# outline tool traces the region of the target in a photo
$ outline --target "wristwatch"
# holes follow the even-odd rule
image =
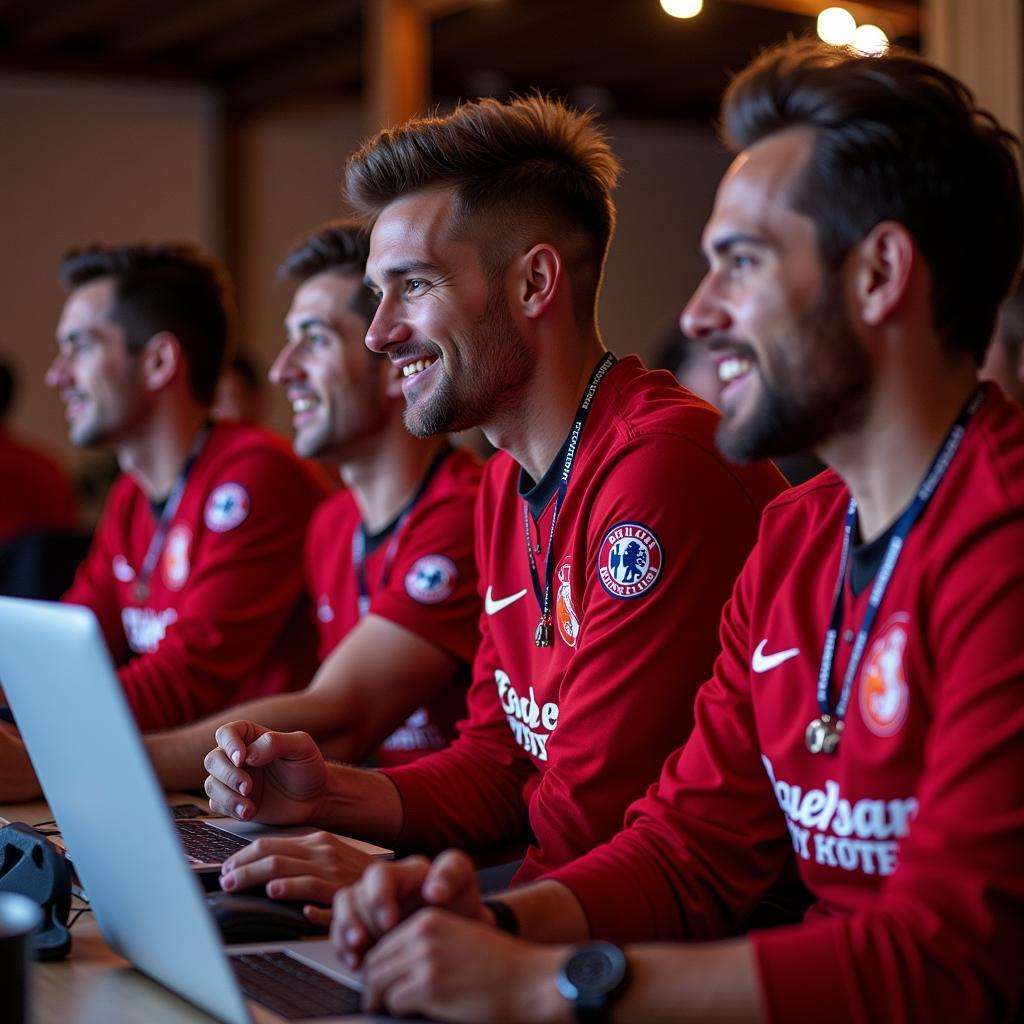
[[[604,1024],[609,1018],[609,1011],[612,1000],[625,986],[627,974],[627,963],[623,952],[615,945],[605,942],[591,942],[576,947],[556,974],[556,984],[561,995],[573,1004],[576,1021],[582,1024]]]

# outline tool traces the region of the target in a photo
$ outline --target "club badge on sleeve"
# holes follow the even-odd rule
[[[236,527],[246,519],[250,510],[250,501],[249,494],[243,486],[237,483],[232,482],[220,485],[209,495],[204,512],[204,522],[211,531],[219,533],[227,532]]]
[[[627,521],[615,525],[605,535],[598,554],[598,573],[602,586],[611,596],[621,599],[631,599],[639,597],[653,587],[661,572],[663,561],[662,547],[656,535],[643,524]]]
[[[445,600],[454,590],[458,577],[457,568],[450,559],[442,555],[429,555],[420,558],[412,565],[405,578],[405,589],[409,596],[420,603],[435,604]]]

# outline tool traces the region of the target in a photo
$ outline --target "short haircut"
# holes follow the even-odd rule
[[[353,220],[338,219],[324,223],[292,246],[280,264],[277,273],[278,278],[302,282],[319,274],[329,272],[357,278],[360,284],[349,305],[350,311],[364,317],[369,325],[377,309],[377,300],[371,291],[362,284],[369,250],[368,234],[360,223]]]
[[[476,243],[483,265],[493,278],[504,269],[517,246],[547,239],[558,245],[567,264],[577,319],[592,320],[608,247],[615,227],[615,208],[611,196],[620,174],[620,165],[590,113],[579,113],[558,102],[533,95],[503,103],[489,98],[460,106],[448,116],[419,118],[380,132],[351,157],[346,168],[346,195],[357,214],[371,222],[391,202],[408,195],[433,188],[453,190],[456,210],[454,234]]]
[[[997,343],[1002,344],[1006,351],[1015,359],[1024,344],[1024,273],[1020,273],[999,313]]]
[[[813,130],[812,150],[802,174],[791,190],[790,207],[814,221],[820,254],[827,267],[835,270],[849,251],[883,220],[899,221],[912,234],[931,273],[932,324],[950,352],[968,352],[980,364],[990,338],[999,305],[1020,262],[1024,227],[1020,182],[1015,161],[1016,138],[976,104],[973,94],[957,79],[912,54],[898,51],[869,58],[808,40],[788,43],[765,52],[731,82],[723,101],[722,132],[727,143],[738,151],[772,134],[801,126]]]
[[[110,278],[114,281],[114,299],[110,318],[124,329],[129,350],[138,351],[157,333],[167,331],[178,339],[186,360],[189,390],[198,403],[211,404],[221,371],[231,353],[236,315],[230,281],[221,265],[189,243],[110,245],[70,250],[61,260],[61,281],[69,291],[99,279]]]

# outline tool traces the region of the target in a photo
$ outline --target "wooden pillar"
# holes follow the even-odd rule
[[[367,131],[371,133],[427,111],[430,100],[430,12],[416,0],[365,0],[366,26]]]

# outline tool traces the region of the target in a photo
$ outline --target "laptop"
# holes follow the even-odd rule
[[[162,793],[125,700],[97,620],[90,610],[78,606],[0,597],[0,678],[43,790],[66,843],[100,929],[109,946],[145,974],[226,1024],[288,1020],[329,1021],[358,1013],[360,985],[358,976],[344,968],[327,940],[231,947],[229,956],[207,908],[200,882],[186,862]],[[314,1005],[304,1009],[299,1004],[309,997]]]

